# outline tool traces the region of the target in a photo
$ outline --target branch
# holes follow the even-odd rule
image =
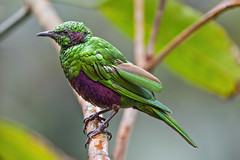
[[[126,152],[128,143],[132,128],[133,128],[137,115],[137,110],[135,110],[131,108],[127,109],[125,109],[121,120],[116,139],[115,147],[113,155],[113,159],[116,160],[123,160],[125,157]],[[143,14],[144,6],[144,0],[134,0],[134,7],[135,5],[134,15],[135,27],[134,54],[136,65],[142,67],[144,66],[146,62],[146,58],[144,46],[144,18]]]
[[[156,12],[154,25],[152,27],[151,33],[151,37],[148,44],[146,52],[148,58],[151,58],[154,52],[154,48],[155,46],[156,40],[159,30],[160,24],[162,17],[166,1],[167,0],[159,0],[159,3],[158,8]]]
[[[134,36],[135,34],[134,41],[134,56],[136,65],[140,66],[140,67],[144,66],[146,57],[145,58],[144,40],[144,18],[143,14],[144,6],[144,0],[134,0],[134,4],[135,8],[134,13],[134,20],[135,26],[134,24],[135,29],[134,29],[135,31]]]
[[[172,40],[166,48],[164,48],[162,52],[156,54],[158,55],[158,56],[151,58],[151,62],[148,62],[144,68],[149,71],[156,67],[156,65],[160,62],[175,48],[180,44],[182,43],[191,35],[198,29],[214,18],[227,9],[235,7],[240,6],[240,0],[224,0],[221,2],[204,15],[202,18],[195,23],[190,26],[184,30]]]
[[[48,0],[26,0],[28,1],[26,2],[30,4],[32,10],[36,16],[40,25],[45,29],[47,30],[51,30],[58,25],[62,23],[62,21],[55,10],[53,8]],[[111,160],[108,156],[108,140],[105,134],[100,134],[96,136],[90,141],[88,153],[89,160]],[[96,112],[99,108],[95,107],[89,103],[83,100],[73,89],[74,92],[77,98],[79,103],[82,107],[83,113],[85,118]],[[95,120],[90,122],[87,128],[87,132],[89,132],[97,128],[98,126],[98,122],[99,121]],[[53,46],[57,49],[55,50],[59,51],[59,47],[54,41]]]
[[[108,139],[106,135],[104,134],[98,134],[92,139],[89,145],[89,147],[88,156],[89,160],[110,160],[110,158],[108,156]],[[100,109],[99,107],[95,107],[89,103],[84,100],[80,95],[79,97],[75,91],[75,95],[77,96],[78,101],[82,107],[82,110],[84,114],[84,118],[86,118],[99,111],[100,111]],[[87,128],[87,133],[96,129],[100,123],[100,121],[98,120],[94,120],[90,122],[89,121]]]
[[[14,14],[6,20],[0,24],[0,40],[2,40],[7,34],[8,33],[21,22],[28,17],[29,14],[30,16],[30,8],[29,3],[25,3],[22,8],[21,8]]]
[[[124,160],[125,158],[125,156],[131,131],[135,123],[138,111],[131,108],[128,109],[125,109],[123,113],[121,121],[119,127],[116,139],[115,146],[113,154],[113,160]]]

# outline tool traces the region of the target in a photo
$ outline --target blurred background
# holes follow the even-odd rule
[[[14,120],[38,132],[67,154],[76,159],[83,160],[87,159],[87,150],[83,147],[87,136],[82,133],[83,117],[81,109],[61,69],[58,56],[55,50],[48,39],[39,38],[34,35],[43,30],[38,24],[34,15],[31,16],[4,38],[0,43],[0,116],[9,119]],[[154,75],[160,78],[164,86],[163,92],[155,95],[159,100],[171,108],[174,118],[186,131],[198,145],[199,149],[194,149],[189,145],[177,134],[171,129],[163,123],[140,112],[132,133],[126,159],[129,160],[142,160],[149,159],[154,160],[165,159],[172,160],[176,159],[213,160],[238,160],[240,156],[240,124],[240,101],[239,96],[229,99],[222,99],[219,97],[192,86],[178,77],[162,64],[154,71]],[[106,20],[95,10],[79,8],[61,3],[52,3],[64,21],[71,20],[82,21],[92,30],[95,36],[99,36],[110,42],[115,46],[126,56],[128,60],[133,62],[133,44],[129,37],[112,28]],[[239,18],[240,12],[240,8],[236,8],[228,11],[217,18],[217,22],[221,24],[227,31],[232,39],[240,46],[240,23]],[[23,5],[23,1],[15,0],[0,0],[0,24],[19,9]],[[219,2],[219,0],[181,0],[186,3],[203,12],[206,12]],[[108,129],[112,132],[113,138],[109,143],[109,150],[110,156],[113,151],[118,127],[121,118],[122,110],[112,121]]]

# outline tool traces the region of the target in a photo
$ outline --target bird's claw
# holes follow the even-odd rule
[[[90,131],[87,135],[88,138],[87,139],[85,143],[85,148],[87,148],[87,144],[89,144],[93,137],[99,134],[106,134],[108,136],[108,140],[111,140],[112,136],[111,132],[107,130],[106,131],[106,126],[107,128],[108,124],[107,122],[107,126],[102,123],[103,124],[100,124],[98,128],[96,130]]]
[[[86,134],[86,132],[87,126],[89,122],[95,119],[99,120],[100,122],[104,122],[106,119],[102,117],[99,116],[99,114],[94,114],[88,117],[83,120],[84,125],[83,126],[83,133]],[[107,122],[107,128],[109,124]]]
[[[99,123],[98,128],[88,133],[87,136],[88,137],[85,144],[85,149],[87,146],[87,144],[89,144],[93,137],[99,134],[105,134],[108,138],[109,141],[112,137],[112,134],[108,131],[106,130],[107,126],[108,128],[109,122],[115,115],[118,111],[120,107],[117,105],[113,105],[113,111],[106,120],[103,121],[105,122]],[[90,116],[87,120],[84,120],[85,124],[87,124],[89,120],[88,119],[92,119],[93,118],[94,120],[94,117],[99,117],[99,112],[96,116],[96,113],[95,116]],[[104,112],[108,111],[109,110],[105,110]],[[85,128],[84,129],[85,131]]]

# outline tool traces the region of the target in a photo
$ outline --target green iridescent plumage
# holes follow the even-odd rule
[[[128,62],[118,49],[117,49],[108,42],[103,39],[97,37],[93,37],[90,29],[80,22],[70,21],[57,26],[53,31],[44,32],[37,34],[40,36],[47,36],[52,38],[61,46],[60,57],[62,67],[66,76],[75,90],[84,98],[94,104],[106,109],[113,109],[112,105],[118,105],[122,108],[133,107],[154,117],[163,121],[179,133],[190,144],[195,147],[198,147],[191,139],[172,118],[167,114],[172,112],[167,107],[156,100],[152,92],[159,92],[163,89],[161,83],[158,79],[148,72]],[[85,83],[89,86],[83,86],[78,82]],[[86,74],[86,78],[84,78]]]

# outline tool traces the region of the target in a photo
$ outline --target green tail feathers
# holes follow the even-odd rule
[[[141,111],[146,113],[158,119],[163,120],[166,124],[172,128],[177,132],[191,145],[195,148],[197,148],[197,145],[195,143],[187,134],[177,123],[177,122],[166,113],[162,111],[159,109],[155,108],[151,106],[140,106],[142,107],[137,106],[136,108]]]

